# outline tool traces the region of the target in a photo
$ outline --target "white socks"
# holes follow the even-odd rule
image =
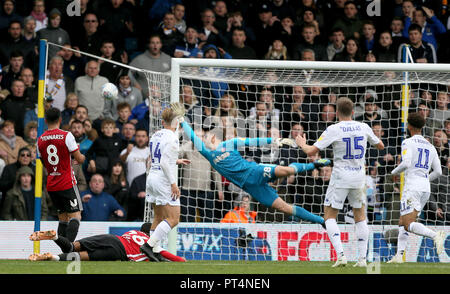
[[[366,220],[364,220],[355,224],[356,228],[356,233],[358,248],[358,259],[366,259],[368,244],[369,233],[369,229]]]
[[[429,229],[422,224],[417,222],[411,222],[409,226],[408,231],[418,235],[427,237],[433,239],[435,238],[436,234],[437,233],[430,229]]]
[[[343,254],[343,250],[342,243],[340,237],[340,231],[337,224],[335,219],[327,219],[325,222],[327,232],[329,236],[329,238],[337,254],[338,258],[342,256]]]
[[[171,230],[171,226],[169,224],[165,219],[164,221],[160,222],[153,233],[151,235],[148,241],[146,242],[152,247],[156,247],[154,246],[159,245],[160,241],[164,240],[167,236]]]
[[[397,243],[397,254],[402,256],[406,248],[409,235],[407,231],[405,230],[404,226],[399,226],[398,240]]]

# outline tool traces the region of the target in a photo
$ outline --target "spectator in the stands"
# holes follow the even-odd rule
[[[115,121],[116,125],[116,127],[115,132],[120,134],[122,132],[122,128],[125,123],[129,122],[129,118],[131,114],[131,109],[130,105],[126,102],[122,102],[117,105],[116,109],[118,117]]]
[[[1,126],[0,133],[0,156],[5,162],[7,164],[15,163],[18,159],[19,151],[22,147],[26,147],[29,143],[25,142],[21,136],[16,135],[15,130],[15,125],[14,121],[6,120]]]
[[[346,47],[344,51],[335,55],[333,60],[336,61],[356,62],[360,62],[363,61],[362,53],[361,52],[359,43],[355,38],[351,37],[347,39]]]
[[[135,178],[133,182],[128,184],[130,185],[128,197],[128,202],[127,221],[142,221],[144,216],[145,207],[146,187],[146,173],[143,173]]]
[[[89,150],[93,143],[88,137],[86,134],[86,132],[82,122],[76,119],[71,122],[70,127],[70,131],[73,135],[78,145],[79,145],[80,151],[83,155],[86,155],[87,151]]]
[[[308,24],[303,25],[302,33],[303,41],[298,44],[295,48],[293,54],[293,59],[297,60],[301,60],[301,52],[306,49],[310,49],[314,51],[315,55],[315,61],[324,61],[328,60],[325,46],[317,42],[316,38],[317,34],[314,25]]]
[[[409,37],[409,41],[410,47],[409,47],[411,54],[414,63],[436,63],[437,59],[435,47],[430,43],[422,41],[422,32],[423,28],[417,24],[411,24],[408,29]],[[402,52],[404,44],[399,46],[397,58],[398,62],[402,62],[403,55]]]
[[[360,17],[355,1],[345,1],[344,10],[344,16],[340,18],[333,24],[332,23],[332,28],[342,28],[345,34],[346,39],[352,38],[359,39],[362,35],[363,22]]]
[[[183,103],[186,111],[186,117],[188,122],[192,124],[201,125],[203,121],[202,118],[202,108],[199,101],[196,96],[191,85],[182,85],[180,93],[180,103]],[[193,129],[196,129],[195,125],[193,125]]]
[[[18,152],[18,157],[16,162],[12,163],[6,165],[0,178],[0,191],[2,195],[6,196],[7,191],[13,188],[16,178],[17,172],[21,167],[25,166],[30,167],[35,172],[35,166],[31,159],[31,150],[25,146],[20,148]],[[4,198],[0,200],[0,211],[3,202],[4,202]]]
[[[129,143],[124,150],[120,153],[120,160],[125,163],[127,172],[127,182],[132,183],[135,178],[143,173],[145,173],[147,169],[147,160],[150,155],[150,150],[148,145],[149,141],[149,137],[147,131],[143,129],[137,129],[135,133],[135,144]]]
[[[185,33],[187,25],[186,26],[186,21],[184,20],[185,12],[185,5],[184,5],[181,3],[177,3],[173,6],[172,11],[175,17],[176,23],[175,22],[175,27],[183,34]]]
[[[83,206],[82,217],[83,221],[98,221],[119,220],[125,218],[125,210],[117,201],[113,196],[109,194],[104,191],[105,185],[103,176],[100,174],[94,174],[91,178],[89,184],[89,189],[80,193]]]
[[[64,44],[62,49],[57,54],[62,57],[64,62],[63,67],[63,75],[69,77],[73,82],[80,76],[84,74],[84,70],[85,64],[84,60],[80,53],[68,49],[73,49],[70,44]]]
[[[245,30],[241,28],[235,28],[232,32],[232,42],[229,48],[227,48],[227,52],[234,58],[232,59],[256,59],[256,54],[255,50],[251,47],[246,45],[246,38],[247,38]]]
[[[277,39],[275,39],[272,44],[269,48],[268,52],[265,54],[264,59],[273,60],[286,60],[290,59],[288,54],[288,50],[281,40]]]
[[[436,220],[438,225],[450,225],[450,181],[449,183],[450,176],[449,172],[450,168],[450,159],[447,159],[447,163],[443,170],[443,174],[432,182],[431,183],[431,192],[430,199],[428,203],[429,207],[429,211],[427,211],[426,218],[428,220]]]
[[[25,126],[24,132],[24,136],[23,138],[28,144],[33,145],[37,143],[37,133],[38,123],[35,121],[29,121]]]
[[[160,35],[153,35],[149,37],[148,44],[148,49],[143,53],[134,58],[129,65],[131,66],[154,71],[159,72],[166,72],[170,70],[171,64],[171,56],[161,51],[162,45],[162,41]],[[147,98],[149,94],[148,92],[149,84],[145,74],[137,71],[130,71],[129,74],[133,86],[137,88],[143,92],[143,99]]]
[[[393,43],[392,37],[389,31],[385,31],[380,34],[378,43],[375,46],[373,52],[378,62],[396,62],[397,60],[397,52],[394,44]]]
[[[232,210],[227,212],[220,222],[223,223],[255,223],[257,216],[257,212],[250,209],[250,195],[246,194],[242,194],[235,202],[238,204]]]
[[[215,107],[217,106],[220,99],[225,93],[229,88],[228,82],[220,81],[201,81],[200,84],[202,91],[203,100],[200,102],[204,105]],[[212,44],[207,44],[203,49],[203,58],[220,59],[230,59],[233,57],[220,47],[216,47],[216,46]],[[225,72],[223,68],[215,68],[213,73],[219,75]],[[203,72],[207,69],[201,67],[199,71]],[[207,70],[211,73],[211,68]]]
[[[99,23],[97,15],[91,12],[89,12],[84,15],[83,26],[84,27],[79,29],[82,31],[77,38],[73,40],[74,49],[78,49],[85,52],[96,55],[100,55],[101,54],[100,50],[102,42],[105,37],[103,33],[99,31]]]
[[[230,47],[232,43],[232,37],[234,29],[239,28],[244,30],[246,38],[246,43],[250,46],[252,46],[256,40],[256,38],[253,29],[249,26],[247,24],[243,16],[241,11],[234,11],[229,13],[229,18],[228,16],[226,31],[224,32],[227,42],[227,47]]]
[[[23,18],[23,17],[16,13],[15,10],[15,1],[13,0],[6,0],[2,2],[2,7],[0,15],[0,31],[4,30],[4,29],[8,28],[9,24],[14,21],[22,22]]]
[[[446,133],[442,130],[438,129],[434,131],[433,140],[433,144],[437,151],[442,166],[445,167],[449,158],[449,146],[448,139]]]
[[[86,64],[85,71],[86,75],[78,77],[75,81],[75,92],[79,99],[79,103],[86,106],[89,110],[89,118],[93,121],[97,119],[102,118],[104,108],[105,100],[101,94],[101,88],[104,84],[109,82],[106,78],[99,75],[99,65],[97,61],[91,60]]]
[[[441,123],[436,121],[431,118],[431,113],[429,105],[424,101],[420,101],[418,105],[417,112],[423,116],[423,117],[426,121],[425,125],[422,129],[422,135],[427,139],[431,139],[433,136],[435,129],[440,129],[441,125]]]
[[[86,154],[86,159],[88,163],[87,171],[92,174],[97,173],[104,175],[106,175],[110,173],[112,167],[112,163],[115,159],[119,158],[120,153],[124,147],[121,139],[119,135],[114,133],[115,126],[115,122],[112,120],[107,118],[102,121],[101,126],[101,133],[99,137],[94,141],[92,146]]]
[[[331,38],[331,42],[327,47],[327,53],[328,61],[332,61],[334,59],[335,55],[344,51],[345,49],[345,38],[344,31],[340,28],[336,28],[332,30],[330,38]]]
[[[213,44],[220,47],[224,47],[228,44],[224,34],[215,26],[216,17],[213,10],[208,8],[201,12],[201,20],[202,24],[198,31],[198,35],[201,42],[205,42],[207,44]]]
[[[88,135],[89,140],[94,141],[98,138],[99,135],[96,129],[94,128],[93,127],[93,121],[88,118],[86,118],[83,122],[83,126],[85,130],[87,137]]]
[[[440,35],[446,33],[446,29],[437,16],[436,16],[434,11],[424,6],[420,7],[422,8],[417,7],[408,13],[410,15],[406,15],[404,28],[403,29],[403,37],[408,38],[410,33],[409,29],[412,23],[416,24],[423,28],[422,32],[422,41],[431,44],[436,49],[438,48],[437,39]]]
[[[203,55],[202,46],[205,45],[205,42],[200,43],[199,41],[198,34],[196,28],[192,27],[193,26],[188,26],[185,31],[184,35],[184,39],[176,45],[174,53],[174,57],[179,58],[186,57],[197,58],[201,58]]]
[[[79,101],[77,96],[74,92],[69,92],[66,97],[66,99],[64,103],[64,109],[61,113],[62,120],[61,123],[61,127],[66,128],[70,127],[69,123],[70,123],[71,118],[75,115],[75,111],[78,105],[79,105]]]
[[[258,14],[258,19],[257,23],[253,26],[256,37],[255,50],[258,58],[263,58],[269,47],[275,38],[279,38],[283,29],[279,18],[273,15],[268,1],[264,1],[257,4],[256,11]]]
[[[319,116],[320,120],[316,122],[310,122],[308,130],[308,137],[312,140],[317,140],[322,132],[324,132],[327,128],[329,126],[335,123],[336,121],[336,109],[335,105],[331,104],[326,104],[324,105],[323,105],[320,111],[320,115]]]
[[[34,173],[31,168],[25,166],[18,169],[16,180],[12,189],[6,193],[4,203],[1,212],[1,219],[8,220],[19,220],[23,221],[27,220],[29,221],[34,220],[35,208],[35,196]],[[41,220],[46,220],[47,218],[48,209],[45,194],[44,194],[41,201]]]
[[[102,32],[109,38],[114,38],[114,40],[118,49],[121,50],[124,48],[124,39],[133,35],[135,31],[135,24],[133,20],[133,12],[127,5],[128,1],[118,0],[110,0],[103,4],[102,8],[98,10],[98,16]]]
[[[124,148],[130,144],[134,144],[136,131],[136,127],[133,123],[129,122],[127,122],[123,124],[121,133],[119,134],[121,139],[122,139],[122,145]]]
[[[45,39],[49,42],[51,42],[61,46],[67,43],[70,44],[71,40],[69,35],[67,31],[66,31],[60,27],[62,13],[57,9],[55,8],[50,11],[49,15],[49,19],[47,27],[42,29],[37,32],[37,40]],[[47,56],[49,60],[56,56],[59,50],[59,47],[53,46],[49,46]]]
[[[101,54],[101,57],[111,61],[120,62],[124,64],[128,64],[128,56],[126,52],[127,51],[117,52],[115,46],[114,41],[105,39],[102,43],[100,50]],[[99,75],[104,77],[108,79],[111,83],[115,83],[118,78],[120,72],[123,68],[116,64],[104,61],[101,59],[99,59],[98,62],[100,65],[100,70]]]
[[[315,10],[314,10],[310,8],[307,8],[303,10],[302,21],[300,25],[302,29],[305,25],[311,25],[315,27],[316,35],[318,40],[321,39],[321,30],[319,24],[319,23],[316,19],[315,14]]]
[[[214,7],[213,6],[213,11],[215,15],[215,20],[214,25],[218,30],[221,34],[225,32],[227,28],[228,14],[228,10],[227,6],[226,1],[222,0],[218,0],[220,1],[216,1]]]
[[[38,99],[38,88],[35,82],[34,81],[34,76],[33,71],[29,68],[24,68],[22,69],[20,74],[19,79],[23,81],[25,86],[25,96],[30,97],[32,101],[36,104]]]
[[[442,126],[444,125],[444,121],[445,121],[450,118],[450,111],[448,108],[448,106],[450,102],[450,98],[449,93],[448,93],[444,91],[439,91],[437,94],[436,104],[436,108],[432,110],[432,116],[433,120],[438,121],[440,122]]]
[[[64,103],[66,99],[67,94],[75,91],[74,84],[73,80],[68,77],[63,75],[63,67],[64,61],[62,57],[57,55],[52,58],[49,63],[48,68],[46,91],[45,95],[47,98],[52,96],[53,102],[53,107],[60,109],[62,112],[64,109]]]
[[[11,94],[7,96],[5,100],[1,102],[0,107],[1,115],[4,120],[9,120],[14,121],[15,125],[15,133],[23,138],[24,132],[24,123],[25,113],[29,110],[34,109],[35,106],[31,98],[25,95],[25,86],[22,80],[14,80],[11,87]]]
[[[408,38],[403,36],[404,23],[402,18],[398,16],[393,18],[390,25],[390,29],[394,47],[396,50],[402,43],[406,43],[408,42]]]
[[[123,103],[127,103],[130,108],[132,109],[143,102],[142,92],[137,88],[132,85],[128,70],[129,69],[122,69],[118,75],[118,95],[116,99],[106,100],[105,103],[104,116],[116,120],[119,118],[118,108],[119,104]],[[122,124],[124,121],[125,117],[122,118]]]
[[[30,16],[35,19],[36,26],[35,28],[35,32],[36,32],[47,27],[48,22],[49,18],[47,16],[45,12],[45,1],[43,0],[35,0],[33,6]]]
[[[361,44],[361,50],[363,54],[367,54],[369,52],[373,51],[376,45],[376,29],[375,25],[372,21],[368,20],[366,20],[363,25],[362,31],[363,33],[360,44]]]
[[[156,32],[160,37],[162,42],[162,46],[161,51],[165,53],[170,56],[174,55],[175,48],[178,43],[183,39],[183,34],[175,27],[176,21],[174,14],[171,12],[166,12],[164,16],[163,21],[161,25]]]
[[[116,159],[112,164],[112,169],[110,174],[104,177],[105,187],[104,191],[109,194],[113,196],[122,207],[123,207],[125,211],[128,211],[128,193],[130,186],[126,178],[126,168],[124,164],[120,159]]]
[[[22,34],[24,40],[34,45],[36,42],[36,36],[37,36],[35,28],[36,28],[36,20],[31,16],[29,16],[24,19]]]
[[[21,72],[24,67],[24,56],[22,52],[20,51],[12,51],[9,60],[9,65],[5,66],[2,70],[2,75],[1,84],[1,88],[11,90],[11,86],[13,81],[19,79],[20,77]]]

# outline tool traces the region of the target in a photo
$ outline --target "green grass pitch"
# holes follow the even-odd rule
[[[80,271],[81,274],[366,274],[368,269],[362,268],[353,268],[353,261],[343,268],[331,268],[332,262],[323,262],[285,261],[281,262],[267,261],[189,261],[184,263],[180,263],[122,262],[118,261],[106,262],[98,262],[91,261],[87,262],[81,262]],[[33,262],[25,260],[0,260],[0,274],[66,274],[70,262],[53,262],[49,261]],[[379,271],[382,274],[450,274],[450,263],[416,263],[392,264],[379,263]],[[378,269],[374,266],[369,268],[374,270]]]

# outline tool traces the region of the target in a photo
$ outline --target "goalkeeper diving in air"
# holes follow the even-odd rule
[[[302,163],[293,163],[288,166],[273,165],[267,164],[259,164],[245,160],[239,153],[238,148],[244,146],[262,146],[271,144],[284,145],[293,145],[294,141],[291,139],[255,138],[236,138],[222,142],[210,131],[206,137],[204,142],[196,135],[190,125],[184,121],[185,109],[183,105],[179,103],[172,103],[171,107],[188,138],[192,141],[196,149],[209,161],[213,168],[226,178],[249,194],[255,199],[264,205],[285,213],[313,223],[324,225],[324,219],[317,215],[313,214],[301,207],[289,204],[279,197],[276,190],[267,184],[275,180],[311,170],[331,164],[329,159],[321,159],[314,162],[306,164]]]

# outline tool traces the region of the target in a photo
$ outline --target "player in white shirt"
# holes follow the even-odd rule
[[[312,145],[307,145],[305,135],[296,137],[296,143],[309,157],[332,145],[334,157],[333,168],[329,186],[327,190],[324,202],[324,216],[326,229],[332,244],[336,251],[338,256],[337,262],[332,267],[345,266],[347,262],[340,237],[340,231],[336,221],[337,213],[342,209],[347,196],[353,211],[356,229],[356,234],[358,241],[358,261],[354,266],[367,266],[366,259],[369,233],[369,229],[366,220],[366,214],[365,210],[366,200],[366,180],[365,157],[367,142],[375,146],[379,150],[384,149],[384,145],[380,139],[375,135],[370,127],[364,123],[353,121],[352,117],[354,113],[353,107],[353,103],[349,98],[344,97],[337,99],[337,114],[339,122],[330,126],[324,131],[316,142]]]
[[[162,113],[162,123],[164,128],[153,135],[150,140],[150,152],[151,164],[146,181],[146,195],[147,201],[154,204],[154,220],[150,231],[154,231],[148,241],[141,246],[140,250],[153,262],[168,261],[159,254],[161,250],[160,244],[167,236],[172,228],[178,224],[180,215],[180,191],[177,185],[177,164],[187,164],[191,161],[184,159],[178,159],[179,145],[179,141],[177,131],[178,121],[174,118],[176,117],[171,108],[165,108]]]
[[[411,137],[403,141],[402,146],[402,161],[392,172],[392,174],[398,174],[405,171],[405,183],[400,203],[400,209],[399,232],[397,246],[397,254],[387,263],[403,263],[403,254],[406,248],[408,236],[408,232],[433,239],[437,249],[437,253],[441,254],[444,248],[444,231],[436,232],[416,221],[417,217],[430,197],[430,182],[437,178],[442,174],[442,170],[438,154],[434,146],[430,143],[421,135],[422,129],[426,122],[424,118],[418,113],[412,113],[408,115],[408,127]],[[430,174],[431,169],[433,170]]]

